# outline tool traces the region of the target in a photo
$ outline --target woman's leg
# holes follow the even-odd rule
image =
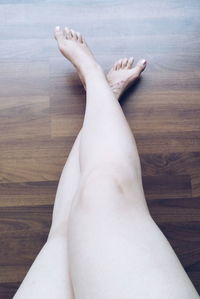
[[[150,216],[146,203],[142,186],[140,163],[134,138],[124,116],[120,106],[114,99],[113,95],[102,71],[95,61],[85,42],[81,39],[80,35],[66,29],[65,36],[59,28],[56,33],[62,51],[78,69],[87,87],[87,98],[86,109],[80,145],[80,162],[81,176],[79,186],[71,211],[69,221],[69,244],[70,272],[76,299],[119,298],[199,298],[192,284],[168,242]]]
[[[74,143],[62,172],[57,189],[53,212],[52,224],[48,238],[46,243],[37,257],[20,287],[16,293],[15,298],[45,298],[43,297],[54,298],[56,297],[69,299],[74,298],[68,268],[68,251],[66,238],[67,234],[66,232],[68,224],[67,222],[72,201],[78,187],[80,176],[79,154],[79,150],[81,134],[82,129],[81,129]],[[134,82],[138,76],[134,76],[134,69],[132,69],[133,58],[124,58],[115,63],[107,75],[107,79],[117,101],[122,94],[129,84]],[[49,275],[52,271],[53,268],[53,275]]]
[[[70,299],[74,298],[68,266],[67,228],[68,224],[68,217],[71,206],[72,200],[77,189],[80,177],[79,156],[79,145],[80,133],[79,133],[69,155],[66,163],[63,169],[57,190],[54,207],[52,224],[47,241],[38,255],[14,297],[16,299],[45,299],[43,298],[53,299],[57,298],[62,299]]]
[[[53,213],[52,225],[50,235],[59,227],[62,220],[67,221],[69,214],[70,207],[70,203],[75,195],[77,190],[80,177],[79,151],[81,137],[82,133],[82,129],[81,129],[76,139],[67,161],[63,169],[62,173],[57,190]],[[109,85],[115,97],[115,101],[119,101],[120,97],[127,88],[129,86],[133,84],[139,77],[144,69],[142,66],[139,73],[137,69],[131,67],[133,63],[133,58],[131,57],[127,58],[120,59],[114,63],[112,67],[106,76]],[[84,81],[83,83],[86,89]]]

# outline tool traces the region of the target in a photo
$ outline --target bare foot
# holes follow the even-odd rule
[[[137,65],[133,68],[132,67],[134,61],[133,57],[121,59],[114,63],[113,67],[109,71],[106,76],[109,84],[117,100],[118,100],[125,90],[129,87],[138,79],[145,68],[147,63],[145,59],[142,59],[138,61]],[[81,77],[81,80],[85,89],[86,89],[84,79],[83,81]]]
[[[80,33],[66,27],[62,30],[58,25],[54,31],[54,36],[58,43],[58,46],[61,52],[67,59],[71,61],[74,66],[76,66],[80,79],[86,89],[85,78],[88,73],[93,69],[100,68],[86,42]],[[134,68],[132,68],[133,61],[133,57],[126,59],[128,58],[121,59],[116,62],[108,73],[107,78],[108,82],[116,97],[118,100],[121,95],[140,75],[146,66],[146,60],[140,60]]]
[[[66,27],[65,27],[63,31],[59,26],[56,26],[54,32],[54,36],[58,43],[58,46],[61,52],[77,69],[80,78],[83,83],[84,83],[85,76],[92,70],[95,68],[100,68],[86,42],[80,33]]]
[[[139,60],[135,67],[132,68],[133,62],[134,61],[133,57],[121,59],[114,63],[114,64],[110,71],[108,72],[107,77],[108,82],[114,93],[117,99],[119,99],[119,98],[123,92],[139,78],[141,74],[144,70],[146,66],[146,60],[144,59]]]

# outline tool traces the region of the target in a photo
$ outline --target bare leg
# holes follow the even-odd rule
[[[80,177],[79,160],[79,144],[80,134],[79,134],[73,146],[63,170],[59,183],[57,191],[53,213],[53,219],[51,228],[48,239],[46,243],[35,260],[17,292],[14,298],[27,299],[45,299],[43,298],[53,299],[57,298],[62,299],[73,299],[73,291],[69,274],[68,259],[67,233],[68,217],[73,197],[77,189]]]
[[[53,212],[52,224],[48,239],[46,243],[37,257],[15,296],[15,298],[65,298],[70,299],[74,298],[68,268],[68,260],[67,235],[68,217],[72,201],[78,187],[80,177],[79,152],[81,130],[76,139],[62,172],[57,190]],[[132,68],[133,58],[125,58],[116,62],[108,73],[107,78],[117,100],[130,83],[133,83],[138,77]]]
[[[65,37],[59,32],[61,42],[63,38],[63,53],[66,49],[66,55],[71,60],[83,77],[87,88],[87,102],[80,147],[80,155],[81,177],[77,194],[70,213],[69,230],[69,250],[71,275],[76,299],[95,298],[168,298],[198,298],[198,295],[169,244],[150,216],[147,207],[141,182],[141,172],[139,159],[135,142],[120,106],[115,100],[105,77],[101,69],[97,64],[84,43],[80,46],[79,36],[67,29]]]
[[[60,222],[67,221],[69,215],[70,207],[70,203],[75,195],[77,190],[80,177],[79,152],[80,142],[82,133],[82,129],[81,129],[75,141],[67,161],[65,165],[60,179],[55,201],[53,213],[52,227],[50,232],[50,236],[60,225]],[[136,68],[132,68],[133,61],[133,57],[120,59],[116,61],[106,76],[110,87],[115,97],[115,100],[119,101],[120,97],[126,89],[138,79],[145,67],[141,67],[139,73]],[[86,82],[83,82],[84,87]]]

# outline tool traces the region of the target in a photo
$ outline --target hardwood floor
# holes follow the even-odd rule
[[[121,105],[135,135],[142,164],[144,189],[151,214],[170,242],[192,281],[200,293],[200,107],[200,62],[199,58],[200,40],[200,4],[198,0],[126,1],[118,0],[114,1],[14,0],[1,0],[0,5],[0,181],[0,236],[1,240],[0,261],[0,299],[12,298],[23,278],[46,239],[51,221],[52,207],[60,174],[76,136],[82,124],[85,106],[85,95],[84,90],[72,65],[61,56],[52,35],[53,28],[57,25],[66,26],[82,32],[100,64],[107,71],[114,61],[122,57],[134,56],[136,60],[143,58],[148,59],[148,66],[141,80],[124,95]]]

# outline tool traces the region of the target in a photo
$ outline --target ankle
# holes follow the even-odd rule
[[[94,80],[97,76],[98,78],[100,77],[104,77],[106,79],[104,72],[100,65],[96,62],[90,65],[86,65],[88,66],[83,69],[85,70],[82,70],[82,73],[84,77],[84,81],[85,81],[87,87],[87,82],[91,81],[91,80],[95,81]]]

